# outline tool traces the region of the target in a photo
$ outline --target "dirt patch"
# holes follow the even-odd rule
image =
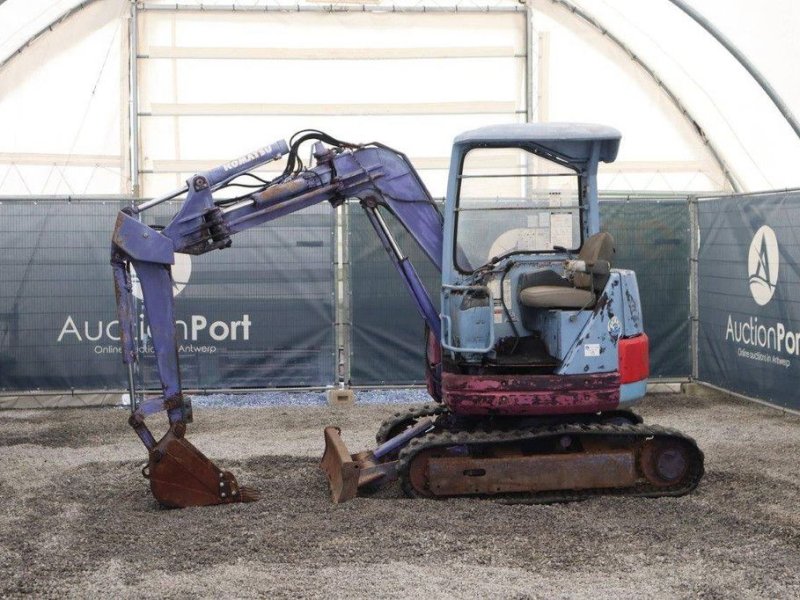
[[[234,471],[242,484],[261,489],[262,500],[253,504],[168,511],[157,507],[138,471],[146,455],[125,424],[125,411],[93,409],[0,413],[0,486],[4,500],[0,515],[0,597],[33,593],[40,596],[349,598],[402,597],[689,597],[792,597],[800,595],[800,521],[796,503],[800,490],[800,419],[726,397],[712,400],[669,395],[648,398],[639,409],[647,421],[677,427],[694,436],[706,454],[707,474],[696,494],[684,498],[651,500],[608,498],[551,506],[509,506],[490,501],[459,499],[444,501],[409,500],[393,485],[377,495],[336,506],[329,504],[326,483],[317,465],[322,449],[322,426],[340,424],[351,449],[371,445],[380,420],[397,410],[397,406],[358,406],[351,409],[283,408],[199,409],[188,437],[222,466]]]

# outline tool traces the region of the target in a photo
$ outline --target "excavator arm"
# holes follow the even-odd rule
[[[175,252],[197,255],[231,246],[234,234],[325,201],[335,207],[350,199],[358,199],[435,340],[440,340],[440,323],[437,310],[414,268],[395,241],[381,213],[381,208],[393,214],[434,264],[441,270],[442,244],[442,218],[415,169],[404,155],[379,143],[357,145],[344,143],[318,131],[296,133],[290,144],[281,140],[219,167],[192,176],[183,188],[119,212],[113,234],[111,255],[123,355],[132,396],[134,392],[133,364],[137,361],[136,320],[132,291],[131,268],[135,269],[141,287],[163,395],[143,401],[130,416],[130,423],[148,450],[149,462],[143,473],[150,481],[153,494],[162,505],[172,508],[256,500],[257,492],[239,487],[234,475],[220,469],[185,439],[186,425],[192,421],[191,401],[182,395],[171,269]],[[160,231],[143,223],[140,215],[157,204],[187,194],[172,222]],[[215,192],[234,185],[245,175],[261,182],[251,193],[233,198],[215,198]],[[272,181],[263,181],[251,173],[257,166],[286,157],[286,170]],[[144,422],[149,415],[166,411],[170,429],[157,441]],[[304,168],[298,154],[301,144],[313,140],[314,167]]]

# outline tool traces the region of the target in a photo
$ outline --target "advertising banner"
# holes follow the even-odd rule
[[[315,386],[330,384],[334,372],[332,214],[329,206],[313,208],[236,236],[232,248],[196,257],[178,254],[173,269],[179,349],[184,387],[205,389],[252,387]],[[109,256],[111,233],[120,202],[37,201],[0,202],[0,391],[125,389],[126,372],[122,363]],[[134,295],[138,297],[141,356],[138,384],[159,389],[141,296],[134,277]],[[147,214],[152,224],[164,225],[177,210],[175,203],[168,203]]]
[[[800,233],[800,191],[791,191],[702,200],[699,204],[700,239],[698,273],[699,334],[698,351],[700,380],[748,396],[793,409],[800,409],[800,396],[796,393],[800,383]]]

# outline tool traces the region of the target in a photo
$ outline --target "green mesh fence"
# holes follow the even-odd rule
[[[609,198],[601,201],[601,228],[615,236],[616,248],[615,266],[635,271],[641,298],[645,331],[649,337],[651,378],[684,378],[691,374],[690,270],[690,245],[691,241],[688,199],[617,199]]]
[[[360,206],[350,203],[348,210],[352,300],[351,380],[354,385],[380,385],[420,383],[424,381],[424,324],[406,288]],[[385,211],[383,212],[388,224],[399,245],[406,253],[429,291],[438,310],[440,300],[441,275],[401,225]]]

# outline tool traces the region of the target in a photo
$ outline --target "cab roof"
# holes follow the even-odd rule
[[[613,162],[616,158],[621,138],[621,134],[617,129],[603,125],[580,123],[523,123],[519,124],[505,124],[488,126],[468,131],[457,136],[453,145],[462,147],[501,146],[511,147],[516,146],[534,148],[555,154],[571,163],[585,163],[590,159],[592,148],[595,143],[600,143],[599,160],[605,162]]]

